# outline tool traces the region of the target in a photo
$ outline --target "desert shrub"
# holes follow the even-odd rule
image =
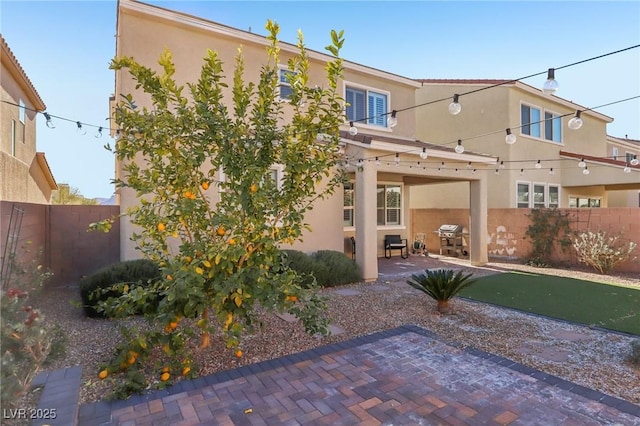
[[[632,364],[640,366],[640,339],[637,339],[631,342],[631,351],[628,357],[629,362],[633,363]]]
[[[532,250],[526,264],[537,267],[549,267],[551,255],[553,250],[557,244],[563,252],[572,243],[569,238],[570,230],[568,214],[554,208],[536,208],[531,210],[531,214],[526,216],[530,217],[531,223],[524,234],[531,240]]]
[[[472,279],[472,274],[463,275],[462,271],[455,272],[450,269],[444,269],[432,270],[426,269],[424,273],[416,274],[412,274],[410,279],[406,281],[407,284],[424,293],[437,302],[437,310],[441,313],[449,313],[450,309],[449,305],[449,301],[465,288],[475,283],[478,279]]]
[[[12,262],[12,274],[6,289],[1,290],[0,299],[0,339],[2,343],[0,376],[1,388],[1,399],[3,408],[11,408],[19,406],[35,375],[49,356],[52,343],[52,330],[47,325],[41,312],[31,305],[31,298],[51,275],[38,265],[27,266],[23,268],[13,257],[8,261]]]
[[[98,308],[100,303],[109,299],[118,297],[122,294],[123,290],[120,284],[127,284],[128,288],[139,285],[151,285],[160,278],[160,271],[157,264],[147,259],[138,259],[113,264],[100,269],[93,274],[83,278],[80,282],[80,289],[83,306],[85,314],[89,317],[102,317],[107,316]]]
[[[619,264],[627,260],[632,259],[632,253],[635,249],[637,244],[633,242],[623,242],[621,234],[610,236],[606,231],[590,232],[580,233],[573,241],[573,246],[575,250],[579,261],[592,267],[602,274],[606,274],[613,269]]]
[[[285,261],[287,266],[303,277],[302,285],[307,286],[312,285],[315,280],[319,286],[328,287],[361,281],[361,273],[356,263],[341,252],[328,250],[321,250],[312,254],[306,254],[296,250],[285,250]]]

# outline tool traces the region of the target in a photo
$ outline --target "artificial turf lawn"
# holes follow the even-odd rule
[[[462,297],[574,322],[640,335],[640,290],[636,289],[556,276],[511,272],[478,278],[477,282],[458,294]]]

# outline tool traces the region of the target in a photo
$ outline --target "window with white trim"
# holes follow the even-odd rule
[[[632,153],[627,151],[625,154],[625,159],[626,163],[630,163],[634,158],[634,155],[636,155]]]
[[[551,141],[560,143],[562,140],[562,119],[560,115],[545,111],[545,120],[544,124],[545,128],[545,139]]]
[[[583,197],[569,196],[569,208],[597,208],[601,207],[601,203],[602,199],[598,197]]]
[[[19,103],[19,121],[20,123],[18,128],[18,132],[17,136],[20,141],[20,142],[25,143],[25,134],[26,112],[26,106],[22,100],[20,98]]]
[[[559,186],[553,185],[549,185],[548,187],[548,191],[549,197],[548,206],[551,208],[559,208],[559,190],[560,190]]]
[[[612,156],[613,160],[617,160],[619,155],[619,152],[618,147],[612,147]]]
[[[546,207],[546,203],[545,190],[546,184],[533,184],[533,208],[542,208]]]
[[[541,117],[541,113],[540,109],[522,103],[521,108],[521,133],[527,135],[534,137],[541,138],[541,125],[540,121]]]
[[[559,208],[559,193],[560,189],[558,185],[555,185],[543,183],[517,182],[516,204],[517,208]]]
[[[562,143],[562,116],[550,111],[544,111],[540,108],[522,103],[521,106],[521,134],[558,143]]]
[[[375,126],[387,127],[386,115],[388,112],[388,94],[378,91],[348,86],[345,88],[346,114],[348,120]]]
[[[396,225],[402,225],[401,215],[402,217],[402,186],[395,184],[377,184],[377,225],[381,226]]]
[[[296,73],[287,69],[280,68],[279,71],[279,95],[280,99],[288,99],[292,96],[293,91],[290,80]]]
[[[352,227],[356,224],[354,222],[355,200],[354,185],[352,182],[344,183],[343,207],[344,205],[343,214],[343,227]]]
[[[517,183],[517,208],[529,208],[530,196],[530,183]]]

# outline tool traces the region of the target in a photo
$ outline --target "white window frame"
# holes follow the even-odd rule
[[[560,185],[551,184],[547,184],[547,199],[548,207],[551,208],[559,208],[560,206],[561,189]],[[558,197],[557,200],[557,205],[556,203],[552,204],[551,201],[551,194],[550,189],[552,188],[556,188]]]
[[[619,155],[619,151],[618,147],[612,147],[612,154],[613,160],[615,160],[617,161]]]
[[[20,123],[18,136],[21,142],[25,144],[26,134],[25,136],[26,122],[26,106],[22,99],[19,99],[19,123]]]
[[[343,91],[345,102],[345,117],[347,105],[346,99],[347,89],[352,89],[365,91],[365,107],[366,109],[364,118],[370,118],[371,114],[369,111],[369,92],[385,96],[386,98],[386,109],[385,113],[387,113],[391,104],[391,92],[377,88],[360,84],[347,81],[343,81]],[[367,121],[354,121],[354,126],[365,128],[391,132],[391,128],[389,128],[386,116],[382,116],[383,121],[382,125],[370,123]],[[348,116],[346,120],[350,120]]]
[[[626,151],[625,152],[625,161],[626,163],[630,163],[630,162],[636,154],[632,152]]]
[[[526,102],[520,102],[520,109],[519,113],[520,119],[520,135],[536,139],[541,139],[544,132],[544,118],[544,111],[541,107],[535,106]],[[538,110],[540,114],[540,118],[532,124],[531,113],[529,119],[529,133],[524,133],[525,124],[523,124],[523,120],[522,111],[523,106],[527,106],[530,110],[534,109]],[[535,125],[538,126],[539,136],[532,135],[531,127]]]
[[[570,195],[569,198],[569,206],[572,208],[602,208],[602,202],[603,198],[601,197],[581,196],[574,195]],[[587,206],[580,206],[580,200],[587,200]],[[599,202],[599,206],[591,206],[591,201],[597,201]],[[571,207],[571,203],[572,199],[576,201],[575,206]]]
[[[516,181],[516,186],[515,207],[518,208],[530,208],[531,204],[532,195],[531,186],[531,182],[523,181]],[[518,197],[519,193],[519,186],[522,185],[526,185],[528,189],[527,203],[526,207],[518,205],[520,204],[520,202]]]
[[[355,185],[353,181],[348,181],[343,186],[343,228],[346,230],[355,230]],[[344,212],[348,210],[351,212],[351,216],[353,224],[349,225],[344,225]],[[351,198],[352,202],[350,205],[344,203],[345,195],[347,190],[351,190],[352,194]]]
[[[530,205],[534,208],[544,208],[548,207],[548,184],[541,182],[532,182],[530,194],[531,194],[530,199]],[[540,207],[535,199],[536,191],[536,187],[542,187],[542,194],[543,200]]]
[[[376,184],[376,190],[379,185],[390,186],[396,186],[400,187],[400,194],[401,198],[399,218],[400,216],[400,225],[377,225],[377,215],[376,217],[376,222],[377,230],[397,230],[406,229],[404,214],[405,212],[404,206],[405,200],[405,188],[403,182],[385,181],[378,181]],[[343,224],[344,231],[355,231],[356,199],[356,189],[354,181],[349,181],[352,185],[353,195],[353,206],[352,210],[353,212],[354,226],[347,226]],[[348,207],[343,205],[343,219],[344,217],[344,210]],[[376,214],[377,212],[377,198],[376,196]],[[344,187],[343,185],[343,197],[344,195]],[[386,205],[385,207],[385,213],[386,211]],[[386,219],[386,212],[385,217]]]
[[[291,84],[287,81],[286,76],[283,82],[282,77],[284,72],[284,75],[291,74],[295,75],[297,73],[294,71],[290,71],[287,67],[283,66],[278,66],[278,75],[277,96],[280,101],[287,102],[291,101],[289,96],[282,97],[282,87],[287,87],[293,90]]]
[[[560,205],[560,193],[561,189],[560,185],[550,183],[542,182],[516,181],[515,208],[558,208]],[[528,192],[527,207],[519,206],[518,191],[520,185],[526,185],[528,188]],[[543,186],[543,195],[544,199],[543,206],[539,206],[535,201],[535,195],[534,191],[536,186]],[[557,188],[558,192],[558,200],[557,205],[552,205],[550,201],[550,194],[549,187]]]
[[[542,116],[543,114],[543,135],[541,136],[545,141],[554,143],[559,144],[563,144],[564,139],[563,136],[564,136],[562,114],[547,109],[543,109]],[[547,140],[546,135],[547,122],[546,115],[547,113],[552,115],[551,121],[553,126],[553,121],[558,118],[559,122],[560,140],[556,142],[553,138],[553,128],[552,126],[551,134],[552,138]]]
[[[377,195],[376,198],[376,221],[377,229],[382,230],[401,229],[405,229],[404,218],[404,212],[405,192],[403,183],[399,182],[395,182],[391,181],[385,182],[378,181],[376,184],[376,192],[379,186],[384,186],[385,199],[384,204],[384,212],[385,224],[377,224],[377,212],[379,208],[377,204]],[[399,224],[387,224],[387,215],[386,190],[387,186],[392,186],[401,188],[400,190]]]
[[[521,100],[519,113],[520,117],[520,134],[521,136],[556,145],[564,145],[564,133],[562,121],[562,114],[552,110],[547,109]],[[536,125],[539,126],[539,130],[540,136],[531,135],[531,130],[528,134],[523,131],[525,126],[522,120],[522,108],[523,106],[540,111],[540,117]],[[560,141],[553,141],[553,130],[552,133],[552,139],[546,139],[546,128],[547,121],[545,117],[547,113],[555,116],[550,120],[552,121],[557,118],[560,120],[559,128],[560,132]],[[533,126],[529,123],[529,127]],[[529,117],[530,121],[531,117]]]

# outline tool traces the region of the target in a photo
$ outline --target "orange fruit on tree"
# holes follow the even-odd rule
[[[188,366],[187,366],[183,368],[182,373],[183,376],[187,376],[191,370],[192,369]]]
[[[251,194],[252,193],[256,193],[258,190],[258,186],[256,184],[252,184],[250,187]]]
[[[225,228],[223,226],[219,226],[217,230],[217,234],[220,236],[224,236],[226,232]]]
[[[161,223],[158,223],[157,227],[158,231],[163,232],[165,231],[166,227],[164,223],[160,222]]]
[[[172,275],[168,274],[166,278],[167,278],[168,281],[174,280],[173,279]]]
[[[101,380],[105,379],[108,375],[108,371],[105,369],[101,371],[100,372],[98,376]]]
[[[170,373],[166,372],[164,372],[163,374],[162,372],[161,378],[160,376],[161,381],[165,381],[169,380],[170,376]]]
[[[163,373],[169,373],[170,369],[168,366],[165,366],[162,370]]]
[[[235,353],[235,355],[237,358],[241,358],[243,355],[243,354],[242,350],[238,349]]]
[[[236,242],[235,241],[233,238],[231,238],[228,240],[228,244],[231,245],[235,245]]]
[[[174,321],[173,321],[169,323],[169,327],[171,330],[175,330],[177,328],[178,324],[178,322]]]
[[[132,365],[133,364],[135,363],[136,359],[136,357],[132,356],[128,359],[128,363]]]
[[[209,187],[209,183],[207,181],[203,181],[201,184],[201,187],[205,190],[207,190]]]

